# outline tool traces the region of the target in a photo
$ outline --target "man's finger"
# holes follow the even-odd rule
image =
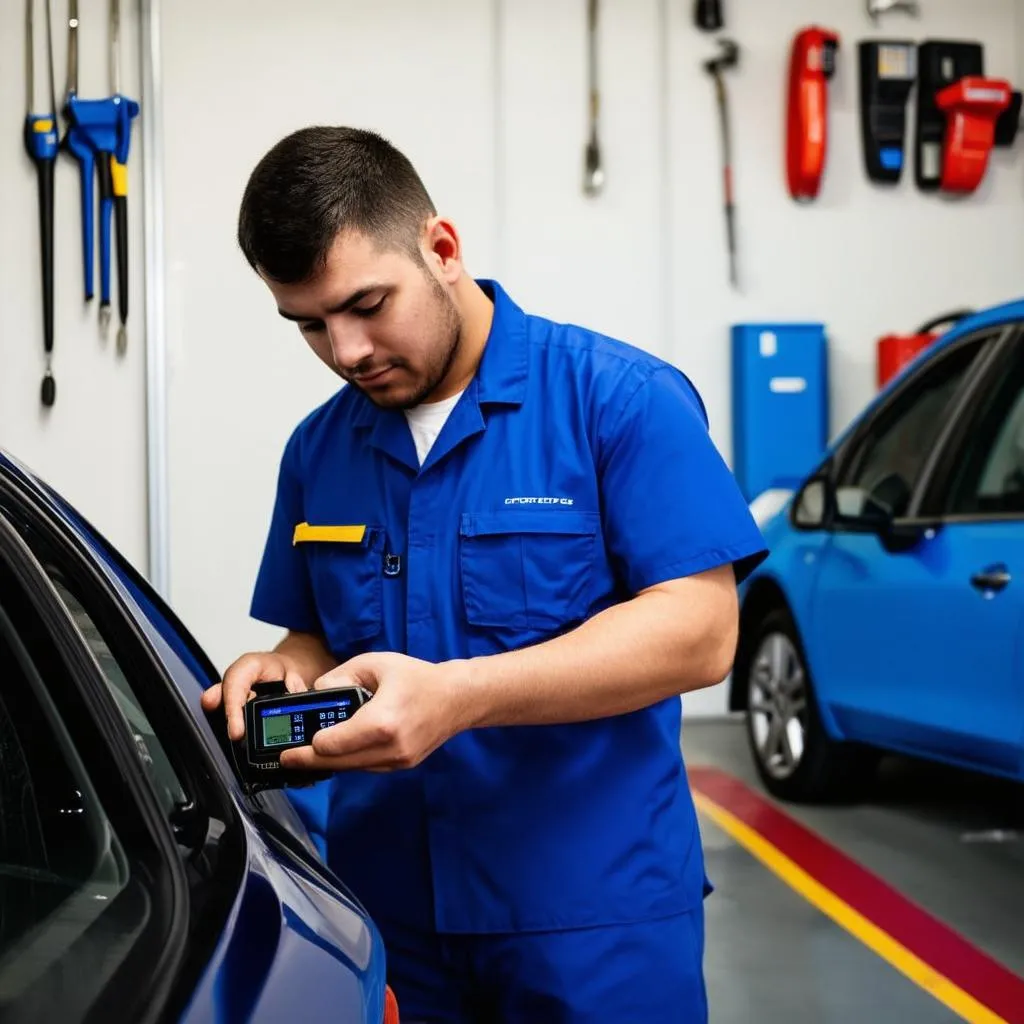
[[[366,654],[358,655],[330,671],[315,681],[314,688],[318,689],[362,686],[375,692],[388,664],[388,653],[372,652]]]
[[[302,692],[308,690],[305,681],[301,675],[294,671],[288,671],[285,675],[284,679],[287,691],[291,693]]]
[[[318,690],[357,686],[361,685],[359,677],[347,671],[343,668],[336,668],[321,676],[314,682],[314,689]]]
[[[327,756],[318,754],[310,745],[281,752],[281,766],[289,770],[327,772],[354,770],[385,771],[393,771],[396,767],[394,759],[387,753],[385,748],[373,747],[341,756]]]
[[[223,701],[227,717],[229,737],[236,742],[244,738],[245,730],[243,709],[253,684],[260,679],[259,664],[250,663],[241,664],[229,670],[225,677],[223,685]]]
[[[222,699],[222,687],[221,683],[217,683],[202,692],[201,699],[201,704],[204,709],[208,711],[214,711],[221,705]]]

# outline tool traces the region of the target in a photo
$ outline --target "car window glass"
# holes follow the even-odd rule
[[[47,688],[42,669],[35,664],[4,609],[0,605],[0,660],[5,668],[0,690],[0,1015],[5,1019],[35,1019],[33,1008],[60,1006],[75,1018],[88,1006],[130,949],[134,937],[147,920],[146,899],[139,894],[127,900],[134,908],[126,918],[124,896],[136,888],[123,843],[91,782],[88,771]]]
[[[951,485],[946,510],[952,514],[977,515],[1024,514],[1024,361],[1018,355],[1009,374],[1003,378],[993,396],[989,399],[975,428],[971,430],[957,459],[957,465]]]
[[[902,514],[919,475],[945,423],[945,411],[982,347],[983,338],[956,347],[924,368],[904,395],[897,399],[892,407],[881,414],[858,449],[851,465],[837,489],[836,502],[840,516],[855,517],[864,514],[871,505],[879,505],[888,516]]]
[[[115,658],[92,618],[58,573],[48,564],[46,569],[59,596],[71,615],[79,631],[98,663],[109,691],[120,709],[133,736],[140,759],[154,787],[165,812],[169,814],[188,801],[180,781],[154,728],[143,710],[121,666]]]

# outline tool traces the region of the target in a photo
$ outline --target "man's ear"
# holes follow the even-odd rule
[[[424,237],[425,257],[430,265],[434,267],[443,281],[453,285],[463,272],[461,239],[457,229],[451,221],[439,216],[429,218],[425,226]]]

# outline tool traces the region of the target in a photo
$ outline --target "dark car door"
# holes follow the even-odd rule
[[[290,802],[281,791],[248,795],[238,778],[222,714],[206,717],[198,707],[201,693],[218,675],[189,633],[135,571],[62,499],[0,458],[0,572],[17,563],[22,586],[34,595],[43,622],[37,639],[41,651],[73,651],[79,671],[71,680],[81,691],[69,719],[83,729],[94,719],[105,728],[95,745],[107,755],[119,753],[116,780],[146,795],[165,859],[147,861],[143,875],[159,897],[174,895],[175,928],[153,945],[163,956],[158,978],[150,979],[136,951],[127,978],[136,982],[147,1013],[132,1010],[132,993],[119,984],[101,986],[103,992],[67,993],[63,1002],[31,1007],[30,1020],[149,1020],[148,1014],[195,1024],[216,1020],[276,1021],[293,1012],[298,991],[303,1011],[312,1018],[378,1024],[383,1018],[385,999],[384,955],[379,934],[360,905],[323,863]],[[81,758],[90,770],[105,763],[102,755]],[[79,965],[73,957],[61,957],[73,972]],[[0,824],[7,806],[0,787]],[[7,1017],[0,989],[0,1020]],[[0,698],[7,690],[0,677]]]
[[[951,451],[966,422],[992,398],[986,383],[995,381],[1016,331],[1000,329],[969,337],[928,361],[895,399],[864,425],[837,474],[838,518],[822,555],[810,623],[813,662],[822,697],[843,732],[848,736],[1005,770],[1017,768],[1022,721],[1011,676],[1023,607],[1009,591],[996,600],[977,575],[1019,558],[1009,543],[1010,526],[981,521],[939,523],[910,551],[891,550],[869,522],[881,508],[902,517],[923,506],[943,462],[943,444]]]
[[[0,512],[0,982],[0,1017],[5,1020],[156,1020],[174,1006],[179,980],[195,968],[210,944],[210,915],[223,920],[216,885],[228,885],[241,866],[229,853],[232,824],[224,808],[191,771],[182,771],[151,728],[149,715],[110,663],[103,667],[80,630],[95,627],[74,598],[74,581],[50,578],[21,535]]]

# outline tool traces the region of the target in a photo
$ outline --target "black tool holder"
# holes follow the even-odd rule
[[[984,47],[978,42],[930,40],[920,44],[918,51],[919,78],[918,82],[915,139],[915,176],[918,187],[924,191],[937,191],[940,186],[946,118],[935,102],[936,93],[967,76],[984,77]],[[996,123],[995,147],[1011,147],[1015,141],[1021,116],[1021,92],[1013,91],[1011,104]]]
[[[918,188],[924,191],[936,191],[940,188],[946,120],[946,115],[936,106],[935,97],[938,92],[966,76],[984,76],[983,46],[977,42],[929,40],[921,44],[918,50],[919,79],[917,93],[915,143],[915,178]]]
[[[917,50],[915,42],[904,40],[871,40],[859,42],[860,106],[862,145],[867,175],[874,182],[893,184],[900,180],[905,162],[907,100],[917,76]]]
[[[1001,148],[1009,148],[1013,146],[1020,126],[1022,107],[1022,91],[1013,91],[1010,106],[1005,110],[996,123],[994,146]]]

